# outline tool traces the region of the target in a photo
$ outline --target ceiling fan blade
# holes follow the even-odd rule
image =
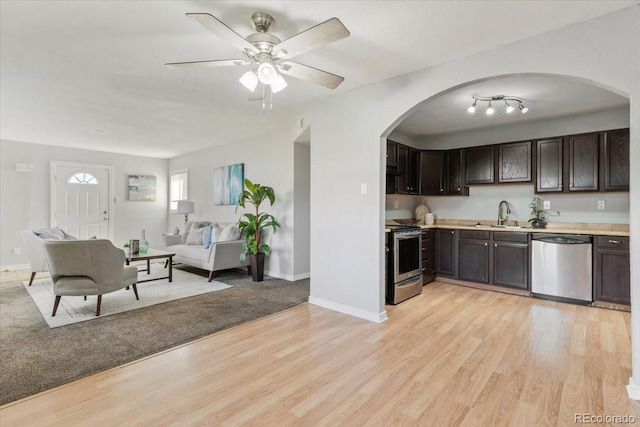
[[[225,60],[219,60],[197,61],[186,62],[168,63],[164,65],[173,68],[182,68],[186,67],[193,68],[210,68],[227,66],[242,65],[248,65],[250,62],[243,59],[229,59]]]
[[[187,13],[186,16],[198,22],[204,27],[242,51],[253,55],[259,53],[258,49],[226,25],[212,15],[207,13]]]
[[[273,48],[273,52],[277,58],[291,58],[299,55],[324,45],[328,44],[346,37],[350,35],[350,33],[338,18],[334,17],[302,32],[280,43]]]
[[[292,61],[286,61],[279,64],[279,68],[282,73],[296,78],[312,82],[331,89],[334,89],[344,81],[344,77],[343,77],[324,71],[305,65]]]

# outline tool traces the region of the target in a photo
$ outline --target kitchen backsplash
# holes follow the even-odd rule
[[[413,218],[415,207],[424,201],[436,218],[459,219],[497,220],[499,201],[506,200],[511,206],[511,214],[508,219],[526,223],[530,217],[529,202],[535,196],[533,184],[525,185],[477,186],[470,187],[469,196],[422,196],[386,195],[385,219]],[[629,193],[607,193],[563,194],[539,194],[540,199],[550,201],[551,208],[546,210],[551,214],[547,221],[555,222],[629,223]],[[599,200],[605,200],[605,210],[597,210]],[[560,211],[560,215],[555,217],[556,211]]]

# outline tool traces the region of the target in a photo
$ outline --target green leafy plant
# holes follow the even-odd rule
[[[271,227],[274,233],[280,225],[273,215],[264,212],[260,212],[259,207],[267,199],[272,206],[276,199],[274,191],[272,187],[264,186],[258,183],[253,183],[248,179],[244,179],[245,189],[241,194],[236,207],[236,212],[239,207],[246,208],[246,204],[254,205],[255,213],[244,213],[240,218],[237,224],[238,228],[245,237],[245,241],[241,255],[241,262],[245,261],[247,256],[251,254],[265,253],[269,253],[270,249],[269,245],[261,242],[261,230]]]
[[[547,213],[546,211],[540,208],[541,204],[541,201],[539,197],[535,197],[530,201],[529,206],[532,217],[527,221],[531,223],[536,222],[544,222],[546,217]]]
[[[128,243],[124,243],[123,246],[125,248],[129,248],[130,246],[130,244]]]

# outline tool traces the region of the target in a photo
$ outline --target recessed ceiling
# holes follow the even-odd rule
[[[286,128],[296,122],[309,104],[345,91],[485,51],[638,4],[634,1],[517,2],[513,1],[273,1],[4,1],[0,1],[0,138],[10,140],[168,158]],[[274,97],[273,111],[262,111],[259,102],[247,102],[248,92],[237,80],[245,70],[241,67],[196,70],[170,69],[163,65],[168,62],[238,58],[238,50],[184,16],[189,12],[210,12],[244,37],[252,33],[249,16],[256,11],[270,13],[276,20],[272,32],[283,40],[334,16],[339,18],[352,34],[348,37],[295,58],[301,62],[345,77],[345,81],[335,91],[291,78],[288,87]],[[486,22],[500,25],[478,25]]]
[[[511,124],[528,121],[535,121],[558,117],[577,115],[600,111],[629,108],[628,98],[582,81],[560,76],[529,75],[501,77],[462,87],[426,101],[398,126],[395,131],[411,137],[422,137]],[[473,96],[490,97],[497,95],[512,96],[521,99],[529,109],[524,115],[517,108],[512,113],[506,113],[504,102],[493,102],[494,115],[486,115],[487,102],[478,102],[476,110],[473,114],[467,111],[473,100]]]

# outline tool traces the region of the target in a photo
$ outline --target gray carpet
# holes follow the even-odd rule
[[[221,273],[215,280],[234,286],[229,289],[160,304],[81,323],[50,329],[20,282],[5,283],[0,290],[0,405],[7,403],[196,339],[235,325],[292,307],[308,300],[309,292],[309,279],[293,282],[266,277],[264,282],[254,282],[243,270],[230,270]],[[193,273],[204,275],[202,270],[184,268]]]

